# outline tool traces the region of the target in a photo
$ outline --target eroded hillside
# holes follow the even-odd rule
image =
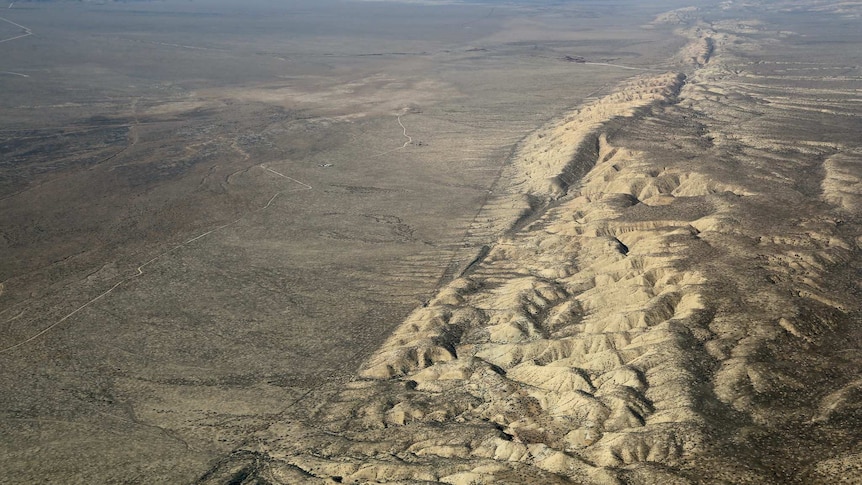
[[[674,57],[675,71],[643,74],[524,139],[504,171],[493,195],[470,230],[473,238],[490,238],[486,247],[427,303],[414,311],[341,391],[311,409],[307,420],[278,422],[213,468],[201,482],[348,483],[831,483],[862,480],[859,419],[862,319],[859,304],[862,251],[859,67],[845,64],[842,56],[791,32],[720,9],[710,13],[686,8],[657,18],[656,23],[674,23],[691,42]],[[858,4],[817,7],[830,19],[859,15]],[[759,7],[780,20],[791,20],[800,6]]]

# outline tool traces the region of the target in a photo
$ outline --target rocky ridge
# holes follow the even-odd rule
[[[858,447],[860,342],[857,280],[862,243],[859,235],[860,148],[849,135],[828,141],[800,139],[776,127],[840,118],[848,91],[837,88],[827,96],[804,87],[774,87],[784,76],[757,73],[748,56],[767,56],[749,34],[757,23],[692,21],[689,10],[669,16],[692,41],[676,57],[685,72],[640,77],[526,138],[500,178],[502,184],[471,232],[498,238],[430,301],[415,310],[341,391],[315,408],[308,422],[279,422],[215,467],[201,483],[347,483],[824,483],[861,474]],[[774,93],[795,89],[795,96],[780,100]],[[819,105],[818,118],[804,118],[813,104]]]

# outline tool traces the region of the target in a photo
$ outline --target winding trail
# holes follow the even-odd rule
[[[410,145],[413,141],[412,136],[408,135],[407,130],[403,123],[401,119],[401,115],[398,115],[397,118],[398,123],[401,127],[403,131],[402,132],[403,136],[408,139],[406,140],[400,149],[403,149]]]
[[[3,43],[33,35],[33,33],[30,28],[27,27],[14,22],[4,17],[0,17],[0,20],[6,22],[22,29],[23,29],[24,33],[20,35],[9,38],[4,39],[0,39],[0,43]]]
[[[397,115],[397,121],[399,125],[402,129],[402,136],[406,138],[406,141],[399,147],[382,152],[372,156],[371,158],[375,158],[404,149],[413,143],[413,138],[409,135],[405,126],[402,121],[402,115]]]
[[[291,181],[303,187],[298,189],[288,189],[276,192],[265,205],[246,214],[230,222],[220,225],[187,240],[159,254],[138,266],[133,274],[121,280],[103,292],[80,306],[42,330],[28,338],[16,344],[0,349],[0,354],[6,353],[21,347],[41,337],[81,311],[91,306],[111,293],[119,287],[145,274],[144,269],[148,266],[184,247],[239,222],[252,214],[265,210],[270,207],[277,197],[284,193],[291,192],[313,190],[313,186],[273,170],[261,164],[260,168]],[[13,320],[19,317],[14,317]]]

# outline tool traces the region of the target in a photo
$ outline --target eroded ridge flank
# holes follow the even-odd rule
[[[611,479],[605,467],[652,459],[658,461],[675,458],[697,446],[699,427],[691,393],[683,383],[689,381],[682,329],[699,321],[704,308],[698,289],[704,278],[695,272],[676,272],[670,242],[695,230],[685,221],[613,222],[621,210],[637,202],[634,195],[620,195],[615,187],[640,170],[637,153],[612,146],[598,129],[611,120],[631,117],[650,106],[671,102],[683,83],[682,74],[671,73],[639,78],[525,139],[502,180],[510,181],[493,202],[495,214],[508,216],[507,226],[492,229],[505,233],[470,275],[453,280],[426,305],[415,310],[359,372],[362,379],[354,382],[318,412],[327,432],[308,432],[304,446],[328,448],[324,455],[297,453],[299,445],[280,442],[268,450],[268,456],[281,464],[280,473],[362,480],[426,480],[465,484],[477,479],[515,482],[543,478]],[[374,456],[384,447],[427,458],[423,463],[404,463]],[[642,185],[636,195],[645,198],[671,190],[664,175]],[[575,181],[589,171],[580,187],[570,191]],[[326,457],[358,455],[362,458],[334,460]],[[443,465],[432,458],[460,459]]]
[[[752,108],[752,100],[770,96],[769,83],[738,69],[758,47],[740,33],[758,24],[735,21],[704,26],[691,18],[697,10],[683,10],[658,19],[686,24],[679,30],[692,40],[675,59],[690,73],[638,78],[524,139],[495,188],[495,196],[475,220],[472,235],[494,236],[480,257],[408,318],[335,396],[313,407],[308,423],[285,420],[258,434],[256,444],[237,450],[202,478],[201,483],[221,483],[249,475],[283,483],[548,483],[623,484],[688,483],[829,483],[861,475],[858,422],[861,360],[858,355],[860,310],[851,284],[843,289],[829,279],[851,273],[862,258],[858,207],[860,190],[859,142],[850,136],[835,144],[803,139],[773,128],[795,119],[820,97],[830,116],[841,117],[840,96],[852,98],[852,90],[822,94],[799,87],[794,98]]]
[[[659,75],[637,77],[621,85],[613,93],[586,104],[559,121],[553,122],[531,134],[522,141],[509,163],[503,169],[492,191],[493,195],[470,227],[469,234],[477,241],[487,241],[495,239],[513,228],[513,224],[535,216],[551,202],[566,195],[570,186],[578,181],[595,163],[598,128],[616,118],[631,117],[639,110],[658,102],[666,101],[675,95],[684,82],[684,74],[667,72]]]

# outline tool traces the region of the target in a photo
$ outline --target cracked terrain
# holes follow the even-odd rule
[[[602,5],[415,7],[387,1],[373,6],[392,29],[410,24],[414,9],[476,16],[471,29],[457,28],[446,44],[430,33],[439,19],[431,15],[397,42],[388,37],[332,52],[333,39],[310,38],[304,49],[273,41],[250,52],[235,39],[119,36],[126,43],[154,42],[167,50],[218,50],[209,61],[261,63],[276,79],[154,81],[131,102],[90,106],[90,118],[54,107],[72,119],[41,127],[33,108],[20,104],[10,109],[30,126],[18,131],[4,114],[1,241],[17,259],[3,262],[0,296],[4,465],[9,483],[44,481],[126,483],[438,483],[457,484],[854,483],[862,481],[860,382],[862,331],[862,168],[859,33],[862,3],[784,1],[632,7],[626,19],[612,18]],[[40,41],[38,23],[18,20],[34,33],[1,46]],[[91,186],[101,202],[75,198],[83,186]],[[285,61],[307,77],[279,71]],[[615,39],[597,47],[597,35]]]

